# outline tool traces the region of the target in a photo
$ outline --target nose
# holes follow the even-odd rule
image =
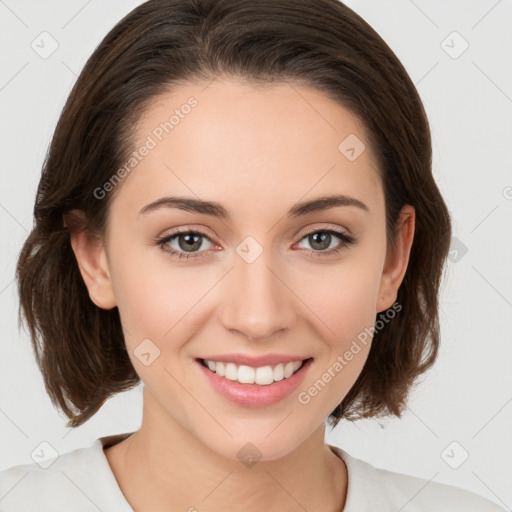
[[[294,303],[297,299],[287,284],[283,272],[277,270],[266,250],[252,263],[245,262],[243,258],[236,256],[234,267],[225,281],[226,288],[223,292],[223,302],[220,308],[220,319],[225,329],[242,335],[252,341],[267,340],[280,331],[284,332],[292,327],[295,319]]]

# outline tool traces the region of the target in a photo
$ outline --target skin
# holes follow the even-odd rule
[[[308,389],[349,347],[358,334],[374,325],[376,313],[392,307],[406,270],[414,232],[414,209],[406,204],[401,213],[396,251],[386,251],[384,194],[370,145],[352,162],[337,149],[341,141],[351,133],[366,141],[363,125],[351,113],[316,90],[286,83],[254,86],[237,80],[218,78],[209,85],[187,83],[158,97],[135,128],[137,139],[134,150],[142,145],[150,132],[193,95],[199,103],[122,181],[112,201],[105,240],[90,240],[84,232],[72,234],[72,246],[92,301],[102,309],[119,308],[129,355],[144,385],[142,423],[140,429],[126,440],[104,451],[121,489],[134,510],[192,510],[226,511],[226,503],[236,503],[238,509],[254,512],[314,510],[341,511],[346,500],[347,476],[345,464],[329,450],[324,439],[324,420],[348,392],[362,370],[371,344],[361,345],[361,350],[306,406],[297,400],[298,393]],[[302,385],[288,397],[269,407],[253,408],[232,404],[213,389],[196,368],[194,358],[235,352],[256,355],[274,352],[315,357]],[[231,221],[169,207],[139,216],[142,206],[170,194],[218,201],[232,214]],[[175,229],[196,229],[206,234],[199,251],[206,257],[188,260],[174,259],[152,241],[168,235]],[[367,204],[369,212],[348,205],[289,219],[284,216],[294,203],[336,193],[351,195]],[[308,258],[307,252],[327,252],[343,243],[336,236],[321,249],[304,232],[310,229],[338,229],[358,239],[335,254]],[[253,236],[264,252],[249,264],[235,250],[246,236]],[[146,367],[133,352],[146,337],[160,349],[160,355]],[[241,463],[236,452],[249,441],[259,449],[262,458],[251,468]],[[179,237],[166,246],[180,251]]]

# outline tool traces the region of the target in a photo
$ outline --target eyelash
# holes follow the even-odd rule
[[[345,248],[357,242],[355,237],[333,229],[317,229],[312,231],[305,233],[299,242],[311,235],[318,233],[324,233],[333,234],[341,240],[341,243],[335,248],[328,251],[306,250],[307,256],[313,258],[325,256],[331,256],[340,252]],[[211,239],[205,234],[201,232],[193,230],[178,230],[163,238],[154,241],[158,246],[172,258],[180,260],[185,259],[187,260],[205,257],[202,255],[207,251],[202,251],[199,253],[190,253],[182,252],[171,249],[171,250],[164,248],[167,243],[182,234],[199,235],[207,239],[211,242]],[[199,256],[194,254],[201,254]]]

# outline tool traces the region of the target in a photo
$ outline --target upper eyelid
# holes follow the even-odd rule
[[[301,239],[310,234],[320,231],[327,231],[327,232],[331,231],[349,236],[351,236],[350,232],[347,229],[339,227],[323,226],[325,227],[317,227],[309,229],[302,234]]]

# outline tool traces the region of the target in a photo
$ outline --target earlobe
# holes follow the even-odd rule
[[[415,209],[410,205],[405,205],[402,209],[399,216],[397,227],[397,238],[395,250],[387,254],[383,270],[379,291],[377,305],[377,313],[385,310],[391,307],[396,300],[399,288],[402,282],[406,272],[414,236],[415,224]]]
[[[70,232],[70,242],[77,261],[78,266],[92,302],[102,309],[113,309],[117,304],[113,290],[108,261],[105,250],[104,243],[102,239],[92,237],[86,229],[75,229]],[[69,226],[72,222],[69,217],[63,217],[65,226]],[[83,215],[74,211],[73,214],[83,218]]]

